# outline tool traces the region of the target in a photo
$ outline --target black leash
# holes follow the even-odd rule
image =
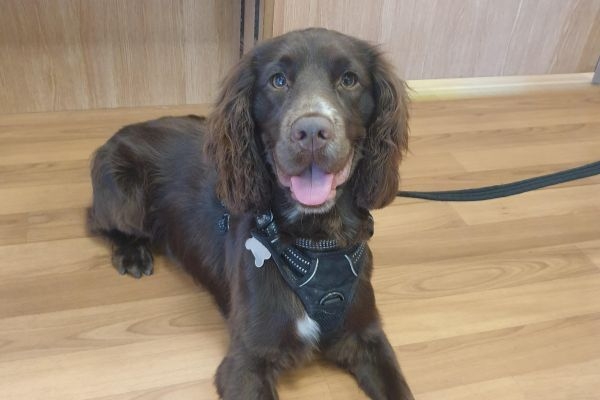
[[[505,184],[489,186],[479,188],[444,191],[430,191],[426,192],[416,191],[399,191],[397,196],[402,197],[417,198],[436,201],[478,201],[510,196],[537,189],[570,181],[584,178],[600,174],[600,160],[586,165],[550,174]]]

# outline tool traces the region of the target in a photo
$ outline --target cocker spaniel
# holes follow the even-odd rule
[[[414,399],[381,326],[370,279],[374,260],[367,244],[373,233],[373,220],[368,210],[384,207],[394,200],[399,185],[398,165],[407,146],[408,118],[405,84],[394,75],[378,49],[363,41],[324,28],[291,32],[265,42],[243,57],[226,79],[213,112],[207,119],[195,116],[167,117],[124,127],[96,152],[92,165],[93,204],[90,210],[90,227],[113,243],[112,262],[120,273],[137,277],[153,274],[152,250],[161,251],[178,262],[210,291],[227,322],[230,334],[230,347],[216,374],[216,387],[221,398],[229,400],[277,399],[276,380],[279,373],[308,359],[317,352],[353,374],[364,391],[373,399]]]

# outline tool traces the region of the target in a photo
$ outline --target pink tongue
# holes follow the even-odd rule
[[[324,204],[323,203],[328,199],[331,192],[334,176],[333,174],[326,174],[314,164],[300,175],[291,177],[291,190],[295,197],[300,203],[311,206]]]

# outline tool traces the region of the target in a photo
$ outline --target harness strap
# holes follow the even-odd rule
[[[314,241],[307,239],[299,239],[295,245],[285,245],[280,241],[278,229],[271,212],[257,216],[256,221],[257,229],[251,232],[253,238],[257,240],[268,249],[275,264],[280,274],[286,283],[295,293],[301,301],[309,317],[316,321],[321,329],[321,333],[326,336],[334,332],[342,323],[349,305],[353,299],[365,255],[366,243],[361,243],[347,248],[339,249],[334,240]]]
[[[436,201],[479,201],[510,196],[537,189],[570,181],[584,178],[600,174],[600,161],[578,167],[541,176],[505,184],[489,186],[479,188],[444,191],[399,191],[396,195],[400,197],[417,198]]]

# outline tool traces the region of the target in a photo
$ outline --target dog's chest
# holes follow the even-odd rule
[[[311,345],[315,345],[319,341],[320,335],[320,328],[317,322],[309,317],[305,312],[304,315],[296,320],[296,332],[299,338],[304,342]]]
[[[245,242],[245,247],[253,256],[254,278],[260,280],[261,275],[268,281],[271,274],[264,271],[275,267],[281,277],[302,303],[304,311],[301,317],[296,319],[294,328],[298,337],[304,342],[315,343],[334,334],[342,326],[358,285],[358,278],[366,259],[365,254],[366,242],[360,242],[349,247],[339,248],[336,240],[322,240],[316,241],[304,238],[298,238],[292,243],[285,243],[280,239],[278,227],[273,217],[271,212],[256,216],[257,229],[253,229],[250,236]]]

